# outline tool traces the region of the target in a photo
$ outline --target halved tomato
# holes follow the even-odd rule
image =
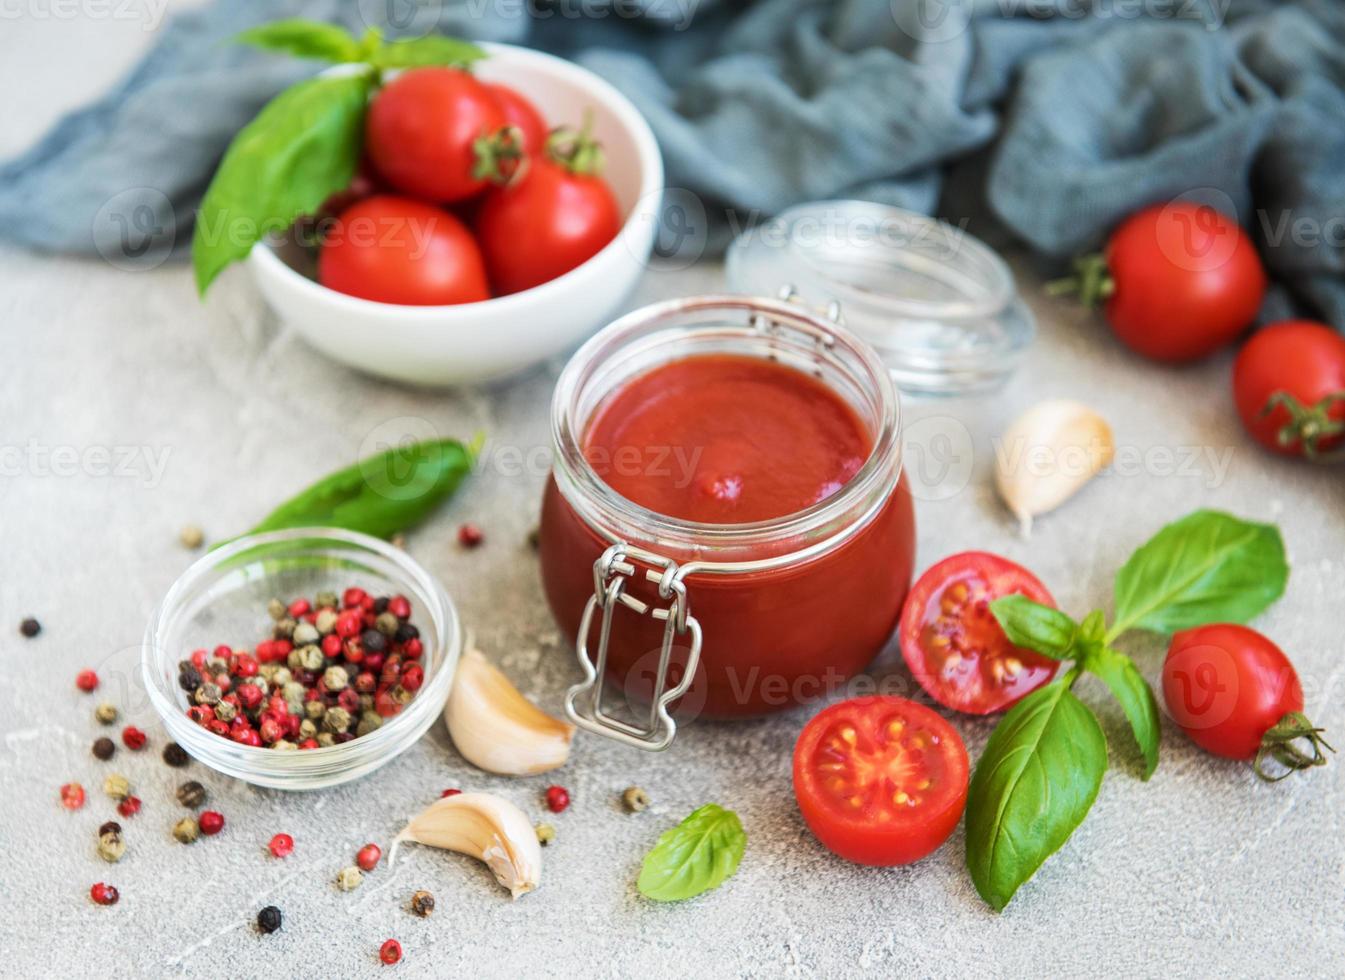
[[[891,695],[855,698],[828,707],[808,722],[796,743],[793,762],[794,791],[805,822],[824,845],[839,856],[857,863],[886,866],[910,863],[934,851],[952,834],[964,810],[969,782],[969,760],[961,738],[947,721],[924,705]]]
[[[997,555],[981,552],[965,552],[951,556],[930,568],[917,580],[903,607],[899,629],[900,648],[912,674],[933,699],[952,709],[973,714],[987,714],[1007,708],[1054,677],[1060,662],[1011,644],[988,607],[992,600],[1017,593],[1054,608],[1056,603],[1043,584],[1026,569]]]

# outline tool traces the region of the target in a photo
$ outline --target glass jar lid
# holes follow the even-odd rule
[[[749,294],[772,296],[788,285],[804,303],[821,308],[838,302],[846,325],[875,348],[902,391],[929,394],[958,394],[997,387],[1012,373],[1035,334],[1035,320],[1019,296],[1009,267],[993,249],[957,226],[927,216],[871,202],[841,200],[801,203],[762,225],[743,230],[731,245],[726,258],[729,288]]]

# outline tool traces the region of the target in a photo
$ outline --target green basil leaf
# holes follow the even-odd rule
[[[1155,695],[1147,682],[1130,658],[1107,647],[1101,646],[1089,650],[1083,661],[1083,667],[1103,680],[1121,706],[1129,722],[1144,759],[1143,779],[1148,780],[1157,768],[1161,735],[1161,724]]]
[[[1002,910],[1022,884],[1069,838],[1093,804],[1107,766],[1106,739],[1090,710],[1071,693],[1065,681],[1058,681],[1030,693],[1007,713],[990,737],[970,782],[966,810],[967,865],[978,893],[996,911]]]
[[[359,74],[316,78],[295,85],[272,100],[231,142],[203,199],[197,217],[192,250],[198,291],[203,295],[221,270],[232,262],[245,257],[266,234],[287,229],[297,217],[314,212],[326,198],[348,186],[357,168],[362,143],[364,115],[373,80],[367,69]]]
[[[1080,624],[1078,638],[1079,645],[1102,645],[1106,632],[1105,615],[1101,609],[1091,611]]]
[[[456,489],[472,468],[476,449],[453,439],[400,444],[327,476],[275,509],[249,533],[308,526],[339,527],[386,539],[421,522]]]
[[[694,811],[677,826],[663,833],[655,846],[645,858],[637,887],[645,897],[658,901],[678,901],[690,898],[717,887],[735,873],[744,852],[747,838],[737,814],[716,804],[707,804]]]
[[[1041,604],[1021,595],[1010,595],[991,601],[991,611],[1009,639],[1016,646],[1025,647],[1055,659],[1063,659],[1069,656],[1076,642],[1079,627],[1071,617],[1056,609]]]
[[[1108,635],[1111,640],[1129,628],[1141,628],[1165,634],[1213,622],[1246,623],[1270,605],[1283,594],[1289,573],[1282,539],[1276,526],[1244,521],[1225,513],[1201,510],[1168,525],[1134,553],[1118,573],[1115,582],[1116,620]]]
[[[258,26],[245,31],[236,36],[235,41],[265,50],[283,52],[299,57],[336,63],[360,61],[360,46],[349,32],[337,25],[302,19],[286,19]]]
[[[387,41],[372,53],[371,63],[380,68],[404,68],[424,66],[467,66],[486,57],[486,52],[480,47],[465,40],[439,35],[428,35],[417,39]]]

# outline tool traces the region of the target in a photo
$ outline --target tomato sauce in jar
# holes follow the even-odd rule
[[[617,692],[608,698],[629,711],[679,685],[692,655],[692,630],[668,627],[678,622],[676,600],[702,637],[693,675],[677,706],[679,715],[728,718],[758,715],[821,697],[864,668],[892,636],[912,575],[915,531],[912,501],[901,476],[897,395],[880,360],[863,342],[793,304],[740,297],[706,297],[645,308],[610,326],[577,353],[558,384],[553,416],[557,461],[544,495],[540,540],[543,585],[555,619],[591,661],[596,659],[606,623],[605,669]],[[618,576],[620,601],[603,601],[601,590]],[[586,609],[594,604],[586,636],[579,636]],[[665,666],[665,629],[671,637]]]

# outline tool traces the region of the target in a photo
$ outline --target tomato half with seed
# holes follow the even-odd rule
[[[830,706],[808,722],[796,743],[793,762],[794,791],[804,820],[823,845],[842,858],[866,865],[887,866],[911,863],[938,849],[954,831],[965,807],[969,781],[969,761],[963,742],[951,725],[928,707],[892,695],[855,698]]]
[[[1059,662],[1011,643],[995,619],[989,604],[999,597],[1018,594],[1055,608],[1055,600],[1041,582],[1021,565],[986,552],[966,552],[950,556],[927,570],[914,585],[903,608],[899,628],[900,648],[911,672],[931,698],[952,709],[973,714],[986,714],[1003,710],[1054,678]]]

